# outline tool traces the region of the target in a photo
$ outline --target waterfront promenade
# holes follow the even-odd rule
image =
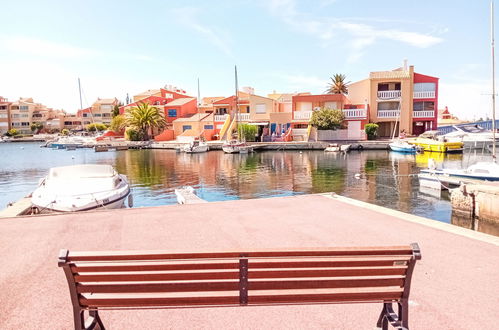
[[[57,267],[57,256],[60,248],[74,250],[102,250],[159,249],[180,252],[197,251],[386,245],[398,245],[419,242],[423,258],[417,262],[413,277],[410,300],[410,324],[412,329],[492,329],[497,327],[499,304],[499,238],[343,198],[323,195],[301,195],[303,196],[128,209],[89,213],[5,219],[0,220],[0,252],[2,256],[2,270],[0,274],[0,299],[2,306],[0,317],[0,329],[68,329],[72,327],[72,309],[66,280],[62,270]],[[355,329],[374,329],[382,304],[333,305],[195,309],[122,311],[106,311],[101,314],[108,329],[125,329],[134,326],[149,329]]]

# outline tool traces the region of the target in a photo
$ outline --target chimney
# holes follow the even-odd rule
[[[409,60],[405,59],[403,61],[403,69],[404,71],[408,71],[408,61]]]

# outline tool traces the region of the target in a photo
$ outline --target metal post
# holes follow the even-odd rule
[[[495,114],[495,64],[494,41],[494,5],[492,0],[491,3],[491,41],[492,63],[492,123],[493,139],[492,152],[492,156],[494,163],[496,160],[496,149],[495,140],[496,130],[495,119],[496,121]]]

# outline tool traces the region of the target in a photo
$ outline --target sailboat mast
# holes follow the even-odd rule
[[[237,70],[237,66],[235,66],[235,103],[236,107],[235,114],[235,126],[237,134],[238,140],[241,140],[239,135],[238,124],[238,113],[239,109],[238,100],[238,81]]]
[[[494,4],[491,0],[491,41],[492,63],[492,128],[493,136],[492,153],[493,161],[496,162],[496,141],[495,137],[496,133],[495,120],[496,122],[495,109],[495,96],[496,98],[495,89],[495,63],[494,40]]]
[[[82,101],[81,88],[80,79],[78,76],[78,84],[79,90],[80,106],[80,111],[83,107],[82,106]]]
[[[199,108],[201,104],[200,93],[200,86],[199,77],[197,80],[197,87],[198,91],[197,95],[198,101],[198,111],[199,113]]]

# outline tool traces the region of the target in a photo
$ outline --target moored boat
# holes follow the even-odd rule
[[[390,143],[389,146],[390,150],[397,152],[406,153],[416,153],[420,149],[418,146],[411,144],[406,141],[398,139]]]
[[[40,213],[88,211],[102,208],[107,209],[114,209],[123,207],[125,199],[130,195],[130,189],[128,181],[125,175],[117,173],[111,165],[103,165],[87,164],[85,165],[76,165],[50,168],[48,175],[45,178],[41,179],[38,188],[32,193],[32,203],[36,212]]]
[[[222,148],[225,153],[247,153],[251,150],[251,146],[250,146],[244,142],[234,140],[226,142],[222,146]]]
[[[207,152],[209,149],[209,147],[207,143],[203,141],[201,141],[195,140],[180,150],[186,153],[200,153]]]
[[[443,137],[437,137],[435,131],[430,131],[422,134],[418,137],[414,139],[409,139],[407,142],[416,146],[419,146],[422,150],[430,152],[453,153],[463,152],[464,143],[458,139],[454,140],[450,140]]]

